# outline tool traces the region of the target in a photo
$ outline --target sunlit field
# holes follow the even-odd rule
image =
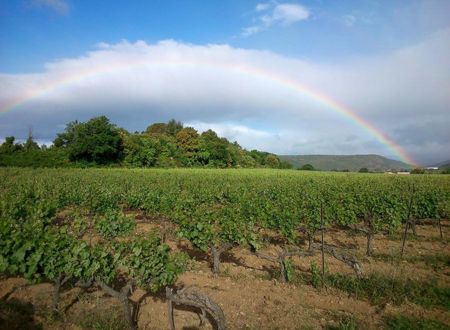
[[[413,315],[422,314],[424,324],[443,328],[448,324],[450,255],[448,251],[450,177],[443,175],[409,175],[336,173],[258,169],[249,170],[161,169],[27,169],[5,168],[0,170],[1,211],[0,268],[3,274],[0,286],[2,296],[10,298],[1,309],[3,324],[13,327],[20,309],[25,311],[31,323],[56,328],[72,324],[88,328],[98,324],[120,327],[135,326],[167,327],[166,304],[158,298],[166,295],[165,287],[194,286],[220,306],[229,328],[262,328],[291,327],[291,321],[300,322],[311,328],[348,326],[365,328],[392,327],[416,322]],[[194,311],[174,308],[175,322],[195,327],[200,325]],[[89,316],[80,321],[80,314]]]

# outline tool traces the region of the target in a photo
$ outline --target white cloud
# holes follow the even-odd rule
[[[49,8],[53,10],[59,14],[64,15],[68,13],[70,9],[69,4],[64,0],[32,0],[32,5],[40,7],[45,7]]]
[[[267,29],[274,25],[287,26],[300,21],[309,19],[310,13],[306,8],[299,4],[281,3],[282,4],[274,3],[260,3],[255,8],[256,13],[267,12],[257,18],[258,25],[247,27],[243,29],[241,36],[246,37]]]
[[[282,25],[288,25],[299,21],[308,19],[310,15],[309,11],[301,5],[295,4],[279,4],[275,6],[272,16],[271,15],[270,19],[271,24],[278,23]]]
[[[262,28],[261,26],[252,26],[244,28],[241,34],[243,37],[247,37],[259,32],[263,29]]]
[[[450,126],[448,91],[450,87],[450,51],[450,28],[416,45],[374,57],[354,59],[349,63],[322,64],[284,57],[270,52],[234,48],[227,45],[192,45],[169,40],[150,45],[142,41],[132,43],[125,41],[115,44],[100,43],[98,48],[78,58],[68,58],[47,64],[45,72],[33,74],[0,74],[0,138],[11,135],[24,139],[31,125],[37,140],[52,140],[62,125],[72,120],[85,120],[93,116],[105,114],[114,122],[132,131],[145,129],[148,124],[173,118],[189,123],[198,129],[209,127],[249,148],[257,148],[278,153],[347,153],[376,153],[392,156],[390,151],[365,130],[337,111],[319,101],[325,94],[345,105],[379,129],[419,160],[438,161],[450,155],[450,143],[445,128]],[[297,85],[292,86],[295,81],[315,91],[313,96]]]
[[[255,10],[259,12],[259,11],[263,11],[268,9],[270,8],[270,4],[268,3],[260,3],[256,6]]]

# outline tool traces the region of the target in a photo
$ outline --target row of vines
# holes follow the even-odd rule
[[[182,299],[182,292],[176,297],[170,288],[186,268],[188,256],[181,252],[173,252],[164,241],[166,230],[138,235],[133,232],[137,221],[128,214],[135,211],[168,224],[172,234],[189,241],[193,247],[210,253],[214,273],[220,272],[221,253],[236,245],[247,247],[258,256],[280,263],[281,280],[288,280],[287,258],[294,255],[310,255],[320,250],[348,264],[357,272],[361,271],[357,260],[329,246],[316,244],[319,234],[330,227],[363,233],[367,237],[366,254],[372,254],[374,237],[378,233],[396,233],[414,226],[415,219],[435,219],[448,218],[450,210],[450,178],[443,176],[397,176],[337,173],[302,173],[291,171],[247,170],[150,170],[104,169],[39,170],[6,168],[0,170],[0,274],[24,276],[32,282],[47,281],[54,283],[53,309],[58,312],[59,294],[67,283],[82,287],[96,286],[121,301],[130,326],[136,327],[133,308],[129,296],[135,286],[153,293],[165,287],[172,300]],[[276,233],[280,238],[280,253],[276,258],[258,253],[268,232]],[[207,309],[219,321],[224,318],[217,306],[206,297],[198,295],[194,306]],[[87,232],[96,233],[93,240]]]

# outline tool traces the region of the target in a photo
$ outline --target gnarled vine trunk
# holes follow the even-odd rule
[[[223,252],[227,251],[233,247],[233,243],[225,243],[223,244],[217,248],[216,246],[212,245],[210,246],[212,258],[213,273],[215,274],[219,274],[220,272],[220,258]]]
[[[125,317],[131,329],[137,329],[137,325],[133,318],[132,310],[129,298],[132,289],[133,283],[132,281],[128,282],[124,287],[123,286],[119,292],[115,290],[102,281],[96,279],[95,284],[98,286],[106,293],[113,297],[117,298],[120,300]]]
[[[225,319],[223,311],[219,305],[214,302],[206,295],[200,292],[194,288],[186,288],[174,293],[171,288],[166,287],[166,297],[168,300],[168,313],[169,327],[171,330],[175,330],[175,326],[173,312],[173,304],[188,306],[199,308],[202,312],[203,317],[207,314],[213,319],[218,330],[227,330]]]
[[[59,274],[55,281],[53,289],[52,304],[52,312],[55,314],[59,313],[60,292],[65,283],[67,283],[67,281],[72,277],[66,276],[63,274]]]

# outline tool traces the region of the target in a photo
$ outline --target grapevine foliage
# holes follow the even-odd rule
[[[237,244],[257,250],[262,242],[262,230],[273,230],[280,234],[287,244],[297,245],[305,235],[312,241],[317,232],[331,226],[342,228],[358,228],[367,233],[368,244],[376,232],[397,232],[408,219],[438,219],[450,215],[450,180],[448,176],[419,176],[403,177],[376,175],[308,173],[292,171],[274,171],[166,170],[84,169],[16,169],[0,168],[0,274],[23,276],[33,282],[45,281],[60,282],[61,277],[87,282],[94,280],[101,286],[113,286],[124,280],[152,292],[173,284],[186,266],[187,256],[171,252],[169,247],[163,243],[157,233],[134,235],[135,219],[124,214],[124,210],[137,210],[141,213],[157,218],[169,219],[176,228],[179,236],[188,240],[199,249],[213,252],[215,263],[225,249]],[[290,260],[286,258],[284,266],[290,277],[292,272]],[[85,233],[91,231],[97,234],[96,240],[86,239]],[[76,210],[71,216],[60,216],[69,209]]]

